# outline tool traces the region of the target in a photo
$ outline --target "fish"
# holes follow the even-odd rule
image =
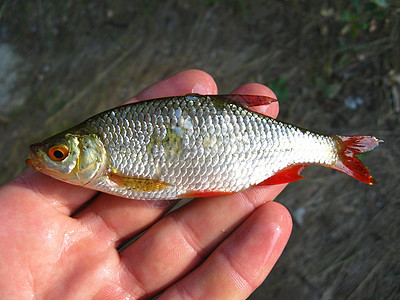
[[[62,181],[118,196],[140,200],[166,200],[224,195],[242,191],[250,187],[288,183],[304,178],[300,173],[307,166],[316,164],[338,170],[362,182],[371,185],[377,183],[356,155],[372,150],[382,142],[377,137],[358,135],[352,136],[319,134],[250,110],[255,107],[276,102],[276,98],[263,96],[234,94],[228,95],[211,95],[189,94],[188,95],[153,99],[120,106],[98,114],[75,126],[43,141],[30,146],[30,158],[25,161],[30,167]]]

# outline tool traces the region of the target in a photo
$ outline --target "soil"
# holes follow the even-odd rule
[[[400,149],[400,2],[386,0],[354,1],[258,1],[235,0],[175,1],[51,1],[18,1],[4,0],[0,6],[0,184],[9,180],[25,169],[24,160],[28,154],[28,145],[65,129],[94,114],[128,99],[150,84],[183,69],[198,68],[210,73],[217,81],[220,93],[227,93],[242,83],[257,82],[270,86],[278,95],[281,109],[279,119],[319,132],[374,135],[385,141],[379,148],[362,158],[380,184],[368,186],[338,172],[319,167],[305,169],[306,178],[291,185],[276,199],[291,210],[295,223],[293,233],[284,253],[269,277],[249,299],[400,299],[400,187],[399,183]]]

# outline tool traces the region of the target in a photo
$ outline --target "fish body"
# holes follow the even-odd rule
[[[277,99],[259,96],[237,95],[190,95],[149,100],[121,106],[101,113],[66,131],[30,147],[31,158],[27,160],[28,165],[58,179],[104,192],[128,198],[146,200],[162,200],[233,193],[255,185],[283,183],[300,179],[299,171],[311,164],[317,164],[337,169],[367,184],[375,183],[367,169],[354,155],[371,150],[379,144],[380,140],[369,136],[346,136],[317,134],[252,111],[249,107],[271,103]]]

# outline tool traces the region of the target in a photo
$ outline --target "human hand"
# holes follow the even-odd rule
[[[0,187],[0,299],[125,299],[148,298],[161,293],[160,299],[245,299],[261,284],[270,271],[286,245],[292,226],[290,215],[283,206],[272,201],[286,185],[255,187],[231,195],[208,198],[198,198],[168,215],[162,216],[171,208],[170,201],[163,205],[153,205],[148,202],[121,198],[61,182],[29,169],[12,181]],[[134,100],[138,100],[191,93],[208,94],[217,94],[216,84],[208,74],[197,70],[187,70],[171,76],[149,87],[136,96]],[[233,93],[273,96],[273,92],[261,84],[247,84],[235,89]],[[260,112],[276,118],[278,111],[278,104],[274,103],[267,106],[256,108]],[[131,245],[120,252],[116,248],[137,234],[149,229]],[[87,206],[74,215],[75,210],[91,200]]]

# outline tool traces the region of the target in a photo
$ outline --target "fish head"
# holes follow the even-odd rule
[[[26,160],[27,164],[36,170],[58,179],[71,183],[79,185],[85,185],[95,178],[101,173],[100,171],[105,169],[106,163],[106,151],[100,139],[95,134],[83,134],[85,135],[67,133],[63,133],[30,146],[30,158]]]

